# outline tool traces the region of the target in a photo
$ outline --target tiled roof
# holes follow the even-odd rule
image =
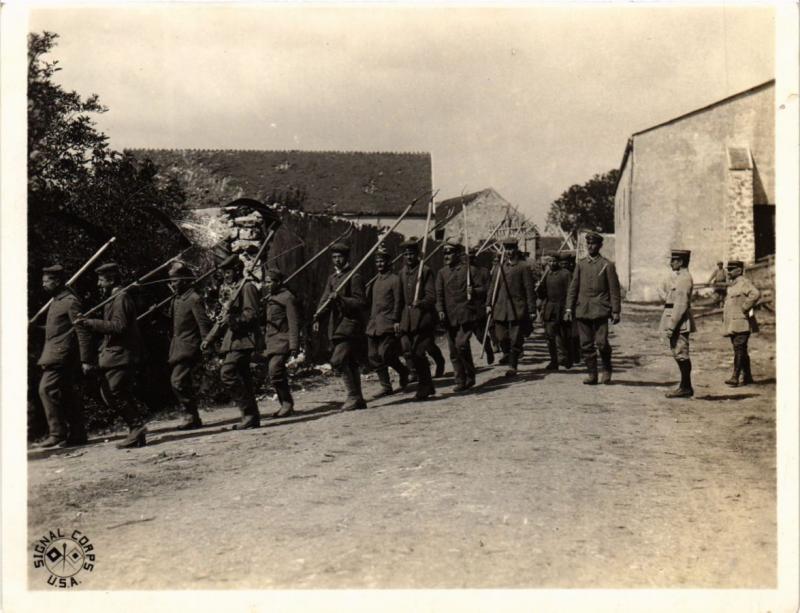
[[[428,153],[306,151],[141,149],[133,149],[129,152],[140,159],[149,158],[160,167],[163,176],[177,175],[188,196],[189,204],[194,208],[212,208],[241,196],[267,201],[284,193],[302,201],[302,209],[311,213],[328,212],[339,215],[397,215],[416,197],[431,189],[431,157]],[[417,215],[424,215],[425,207],[418,207]]]

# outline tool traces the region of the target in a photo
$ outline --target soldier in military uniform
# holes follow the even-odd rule
[[[584,380],[584,384],[593,385],[598,384],[598,352],[602,362],[602,374],[600,382],[604,384],[611,383],[612,365],[611,361],[612,349],[608,341],[608,323],[609,317],[615,325],[620,321],[621,304],[619,283],[614,263],[600,255],[603,239],[601,235],[595,232],[588,232],[585,239],[588,255],[578,261],[568,290],[565,320],[577,319],[583,357],[589,376]]]
[[[581,362],[581,350],[577,320],[574,319],[566,325],[568,336],[569,359],[572,366]],[[570,274],[570,279],[573,277],[576,264],[576,256],[574,250],[567,250],[560,253],[559,258],[563,269],[567,270]]]
[[[690,340],[690,334],[696,330],[691,310],[691,299],[693,288],[693,280],[688,270],[691,252],[687,250],[672,250],[670,264],[672,271],[666,287],[664,310],[660,322],[659,329],[668,343],[679,369],[681,376],[680,382],[677,388],[665,394],[667,398],[681,398],[693,396],[694,392],[691,381],[691,364],[689,348]]]
[[[344,288],[338,293],[333,293],[350,271],[349,255],[351,250],[345,243],[337,242],[331,248],[334,271],[328,278],[318,308],[322,307],[332,295],[333,299],[319,317],[329,312],[328,336],[332,345],[331,366],[339,372],[346,389],[347,397],[341,409],[345,410],[366,409],[367,405],[363,397],[359,364],[363,359],[365,335],[364,315],[367,307],[363,280],[359,272],[354,273]],[[313,327],[315,332],[319,330],[319,322],[315,320]]]
[[[404,264],[399,273],[404,305],[400,323],[401,341],[402,349],[408,363],[412,364],[418,383],[415,399],[421,401],[435,394],[435,390],[428,361],[426,355],[435,344],[436,304],[435,279],[433,271],[426,265],[421,264],[419,257],[419,244],[414,236],[400,244],[403,250]],[[415,295],[419,273],[419,266],[422,266],[422,275],[420,279],[418,295]]]
[[[390,269],[390,253],[381,245],[375,253],[375,260],[377,275],[369,291],[370,315],[366,329],[369,362],[378,375],[381,389],[376,398],[391,395],[394,391],[391,384],[388,368],[392,368],[399,373],[399,386],[402,390],[408,385],[409,371],[400,360],[400,333],[401,317],[405,306],[402,286],[399,276]]]
[[[115,262],[109,262],[97,268],[98,284],[103,298],[115,296],[103,307],[103,319],[76,319],[76,326],[103,335],[99,353],[98,363],[101,374],[101,393],[105,403],[120,414],[129,428],[128,436],[116,447],[121,448],[141,447],[146,445],[146,431],[145,418],[134,395],[136,369],[141,362],[143,345],[138,324],[135,304],[132,297],[121,287],[119,267]]]
[[[714,292],[715,303],[719,305],[724,303],[727,287],[727,276],[723,266],[723,261],[717,262],[717,268],[712,273],[708,281],[709,286],[713,288]]]
[[[485,302],[487,316],[491,315],[494,321],[497,338],[501,348],[508,359],[508,369],[505,376],[516,376],[518,361],[522,355],[525,335],[536,317],[536,300],[533,280],[528,265],[518,258],[517,240],[513,238],[503,239],[503,246],[506,256],[502,267],[498,266],[491,281],[493,289],[497,283],[498,289],[494,304],[492,304],[492,292],[487,292]]]
[[[268,364],[268,377],[280,401],[280,408],[273,417],[285,417],[294,413],[294,403],[290,388],[286,364],[290,356],[295,357],[299,350],[299,318],[296,298],[290,290],[283,285],[284,275],[279,269],[269,269],[265,276],[265,288],[267,292],[266,307],[266,356]]]
[[[483,267],[477,264],[477,254],[478,248],[474,246],[469,249],[469,263],[474,267],[477,286],[484,288],[484,292],[490,292],[491,285],[490,280],[490,271]],[[478,338],[479,342],[483,340],[482,336],[486,327],[486,323],[488,318],[483,311],[478,313],[480,318],[476,323],[475,330],[476,335],[480,335]],[[483,347],[488,364],[493,364],[495,360],[494,350],[492,345],[491,338],[487,337]],[[482,303],[486,301],[486,295],[475,295],[477,302]]]
[[[724,335],[730,337],[734,353],[733,372],[731,376],[725,383],[730,386],[748,385],[753,383],[748,347],[748,343],[751,332],[757,331],[757,325],[752,310],[760,297],[760,292],[750,280],[744,276],[744,265],[742,261],[732,260],[727,263],[727,267],[730,284],[728,288],[723,311],[723,319]]]
[[[208,333],[202,343],[201,348],[204,352],[215,344],[224,329],[224,333],[219,350],[223,360],[220,369],[220,379],[241,411],[241,421],[233,427],[238,430],[257,428],[260,426],[260,414],[255,395],[250,364],[253,353],[263,350],[263,336],[258,323],[259,307],[259,291],[255,284],[246,279],[236,300],[223,306],[222,313],[227,310],[226,319]],[[223,266],[224,282],[229,286],[238,286],[244,274],[244,263],[239,258],[234,258]]]
[[[182,263],[176,263],[169,269],[170,285],[175,295],[169,304],[168,314],[172,322],[172,336],[169,349],[168,362],[172,369],[170,380],[173,393],[185,412],[184,421],[178,426],[178,430],[189,430],[201,427],[202,422],[199,416],[192,376],[193,371],[202,359],[201,342],[208,334],[212,326],[201,297],[192,284],[194,275],[190,268]]]
[[[559,365],[568,368],[572,366],[569,353],[569,328],[571,324],[564,321],[564,314],[568,289],[571,279],[571,275],[569,271],[562,268],[557,254],[550,253],[547,258],[547,264],[548,268],[537,288],[537,295],[543,302],[541,309],[541,315],[545,330],[550,358],[545,370],[558,370]]]
[[[80,300],[64,282],[64,269],[60,264],[42,268],[42,288],[53,298],[47,313],[45,325],[45,344],[37,364],[43,369],[39,387],[39,395],[46,415],[49,431],[48,436],[40,447],[63,447],[86,444],[87,439],[83,415],[83,403],[80,386],[81,368],[85,372],[90,372],[94,359],[94,350],[89,332],[84,327],[77,327],[74,335],[71,330],[82,309]]]
[[[459,242],[449,239],[443,248],[445,265],[437,274],[436,283],[436,306],[439,318],[446,328],[451,362],[453,366],[456,384],[453,391],[459,392],[473,387],[475,383],[475,369],[470,346],[470,338],[474,331],[479,306],[476,296],[483,295],[486,289],[477,285],[473,279],[475,270],[466,262],[462,261],[461,254],[463,250]]]

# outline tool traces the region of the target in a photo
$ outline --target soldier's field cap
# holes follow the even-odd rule
[[[195,277],[193,272],[185,263],[179,262],[175,262],[170,268],[168,274],[170,278]]]
[[[505,247],[510,247],[517,248],[518,246],[518,239],[514,238],[506,238],[502,240],[502,245]]]
[[[346,255],[350,253],[350,249],[349,245],[340,241],[336,241],[331,247],[331,252],[334,253],[344,254]]]
[[[400,248],[403,250],[419,250],[419,241],[417,237],[411,236],[400,244]]]
[[[98,275],[102,275],[117,274],[119,271],[119,265],[115,262],[109,262],[97,267],[96,271]]]
[[[671,249],[671,259],[680,258],[687,261],[689,260],[691,254],[691,250]]]
[[[390,253],[386,247],[382,243],[378,248],[375,253],[375,259],[386,259],[390,257]]]
[[[64,268],[59,264],[55,264],[50,266],[44,267],[42,269],[42,274],[61,275],[64,273]]]
[[[460,243],[456,240],[450,237],[445,243],[443,248],[445,252],[452,252],[461,251],[462,247]]]
[[[744,263],[740,260],[729,260],[726,267],[729,269],[738,268],[744,268]]]
[[[593,243],[603,243],[603,236],[595,231],[588,231],[585,236],[585,241]]]

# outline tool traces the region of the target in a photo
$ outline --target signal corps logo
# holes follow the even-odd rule
[[[88,537],[82,534],[80,530],[74,530],[69,536],[61,528],[51,531],[36,542],[33,557],[34,568],[45,568],[48,574],[47,583],[53,587],[62,588],[70,588],[82,584],[79,575],[93,571],[96,558],[93,546]]]

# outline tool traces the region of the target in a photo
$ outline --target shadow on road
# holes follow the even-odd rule
[[[724,400],[741,400],[749,398],[757,397],[759,394],[749,393],[743,394],[720,394],[716,395],[712,394],[700,396],[695,396],[695,400],[717,401]]]

